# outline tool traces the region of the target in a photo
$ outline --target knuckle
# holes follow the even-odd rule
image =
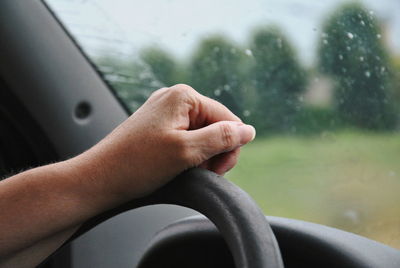
[[[178,84],[173,86],[168,89],[168,96],[171,101],[176,102],[187,102],[191,103],[195,102],[195,93],[196,91],[191,87],[187,85],[183,84]]]
[[[220,127],[220,129],[222,141],[224,148],[228,149],[234,147],[235,143],[235,135],[233,127],[229,124],[221,124]]]
[[[177,84],[173,86],[170,88],[175,88],[183,92],[192,92],[195,90],[192,87],[186,84]]]

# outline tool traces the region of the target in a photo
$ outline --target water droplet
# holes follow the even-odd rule
[[[328,34],[324,32],[320,35],[324,38],[328,37]]]
[[[372,11],[369,11],[370,16],[371,15],[374,15],[374,11],[370,10]]]
[[[349,51],[351,51],[351,47],[349,46],[348,46],[345,48]]]
[[[359,61],[364,61],[364,57],[362,56],[358,58],[361,60]]]
[[[348,32],[347,31],[347,36],[349,39],[353,39],[354,37],[354,35],[352,33]]]
[[[342,54],[338,54],[340,55],[338,56],[340,60],[343,60],[343,55]]]
[[[381,69],[381,73],[384,73],[386,69],[386,68],[382,66]]]
[[[355,224],[359,222],[360,221],[359,217],[360,218],[359,212],[353,209],[347,209],[347,210],[343,212],[343,216],[347,219],[352,223]]]
[[[362,20],[361,19],[360,24],[363,26],[365,26],[365,22]]]
[[[214,92],[215,97],[216,96],[220,96],[221,94],[221,90],[220,89],[216,89]]]
[[[248,110],[244,110],[243,112],[243,116],[247,117],[251,115],[251,112]]]
[[[328,40],[324,39],[323,42],[326,46],[328,44]]]
[[[226,84],[224,86],[224,90],[226,91],[230,91],[231,88],[230,85]]]
[[[377,38],[380,39],[381,39],[382,35],[381,37],[381,34],[377,34]]]
[[[365,74],[365,75],[368,79],[371,75],[370,71],[366,71]]]
[[[245,49],[245,54],[248,56],[253,56],[253,54],[251,50],[249,49]]]

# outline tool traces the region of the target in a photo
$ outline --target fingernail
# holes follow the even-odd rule
[[[256,136],[256,132],[255,128],[251,125],[242,124],[243,125],[238,125],[241,138],[241,145],[243,145],[253,140],[254,140],[255,136]]]

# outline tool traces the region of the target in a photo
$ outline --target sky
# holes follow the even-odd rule
[[[252,32],[257,27],[273,24],[281,27],[296,49],[299,57],[305,65],[310,65],[314,62],[317,43],[322,34],[321,25],[324,20],[332,11],[336,7],[347,0],[206,0],[155,0],[151,1],[123,0],[47,0],[50,6],[87,52],[91,55],[96,55],[105,51],[127,57],[137,54],[144,46],[155,45],[162,46],[179,58],[185,58],[194,50],[200,39],[217,33],[221,33],[233,40],[245,49]],[[400,55],[400,0],[359,0],[385,24],[388,33],[386,42],[391,50]]]

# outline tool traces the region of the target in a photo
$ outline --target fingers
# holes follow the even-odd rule
[[[219,102],[204,96],[202,96],[200,104],[200,112],[203,113],[204,118],[206,122],[206,123],[211,124],[220,121],[233,121],[242,122],[241,119],[231,112],[229,109]]]
[[[240,147],[229,152],[223,153],[215,156],[200,165],[200,167],[202,167],[212,171],[218,174],[223,176],[224,174],[233,168],[236,164],[238,160],[240,152]]]
[[[183,105],[185,98],[189,103],[193,104],[188,112],[190,124],[190,129],[195,129],[200,128],[213,123],[220,121],[234,121],[241,122],[241,119],[234,114],[226,107],[222,104],[212,99],[202,95],[195,90],[191,87],[187,85],[183,84],[178,84],[168,88],[164,88],[157,91],[152,95],[159,96],[163,94],[174,92],[180,94],[180,98],[175,98],[180,102],[173,105]]]
[[[198,163],[194,163],[197,165],[213,157],[213,156],[232,151],[237,148],[253,140],[255,136],[255,131],[254,127],[245,124],[241,122],[227,121],[220,121],[197,130],[187,131],[188,138],[191,142],[193,148],[192,153],[197,156],[202,156],[196,158]]]

